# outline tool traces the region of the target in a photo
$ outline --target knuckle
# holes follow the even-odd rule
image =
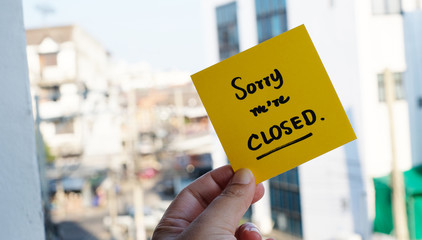
[[[245,191],[243,187],[235,185],[234,185],[227,188],[223,191],[221,195],[224,197],[234,198],[238,198],[243,196],[245,195]]]

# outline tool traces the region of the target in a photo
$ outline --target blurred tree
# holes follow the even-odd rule
[[[45,156],[45,160],[47,164],[51,164],[55,161],[56,157],[52,154],[49,146],[44,142],[43,141],[44,146]]]

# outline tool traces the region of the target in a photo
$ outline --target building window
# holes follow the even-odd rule
[[[373,14],[377,15],[384,14],[397,14],[401,12],[401,1],[399,0],[372,0],[372,4]]]
[[[401,100],[405,99],[405,94],[403,78],[403,73],[399,72],[395,72],[394,74],[393,72],[394,88],[395,100]],[[378,85],[378,98],[379,102],[385,102],[386,100],[386,93],[384,79],[384,73],[382,73],[377,75]]]
[[[257,21],[258,39],[259,44],[264,41],[280,34],[287,31],[287,23],[286,4],[286,0],[255,0]]]
[[[219,53],[220,61],[225,59],[238,53],[239,53],[238,25],[237,24],[237,6],[235,1],[231,3],[227,4],[216,8],[217,26],[218,35]]]
[[[303,236],[302,231],[301,210],[300,199],[299,184],[298,167],[270,179],[270,186],[271,204],[272,216],[275,223],[275,227],[279,230],[290,234],[300,238]]]
[[[40,97],[44,100],[52,101],[56,101],[60,100],[61,95],[60,92],[60,88],[58,85],[55,85],[51,86],[46,86],[40,87],[40,91],[39,93]]]
[[[55,133],[58,134],[73,134],[74,132],[74,123],[73,119],[61,119],[59,120],[54,122],[55,124]]]
[[[40,53],[39,55],[40,67],[41,69],[48,66],[56,66],[57,64],[57,53]]]

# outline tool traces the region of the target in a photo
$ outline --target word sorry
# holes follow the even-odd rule
[[[267,132],[261,131],[260,135],[252,133],[248,139],[247,145],[250,150],[255,151],[261,148],[263,144],[267,145],[274,141],[274,140],[278,140],[282,138],[283,134],[288,135],[292,134],[294,129],[302,129],[305,125],[309,126],[314,124],[317,120],[315,112],[310,109],[302,111],[301,116],[304,120],[304,124],[299,116],[295,116],[287,120],[282,121],[280,124],[274,125],[269,128]],[[325,120],[322,117],[321,120]]]
[[[253,94],[259,89],[263,90],[265,86],[269,87],[275,84],[273,87],[277,89],[281,88],[283,84],[283,78],[279,71],[276,69],[274,69],[275,74],[271,73],[270,76],[267,76],[260,80],[250,83],[247,84],[245,88],[236,84],[238,84],[237,80],[242,80],[242,78],[240,77],[235,77],[231,82],[232,87],[240,91],[239,93],[235,93],[236,98],[240,100],[242,100],[246,98],[248,94]]]

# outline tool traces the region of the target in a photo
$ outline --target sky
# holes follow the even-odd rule
[[[111,54],[114,59],[126,61],[131,63],[140,62],[148,62],[154,70],[180,70],[194,72],[201,70],[204,59],[204,53],[201,23],[200,0],[75,0],[23,0],[24,19],[26,28],[33,28],[62,25],[77,24],[99,41]],[[50,14],[43,16],[39,10],[39,6],[48,6],[55,11]]]

